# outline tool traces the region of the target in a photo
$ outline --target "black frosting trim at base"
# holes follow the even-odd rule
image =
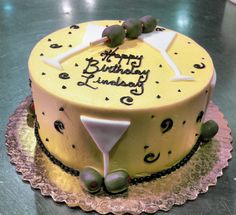
[[[136,184],[146,182],[148,182],[155,179],[161,178],[161,177],[169,174],[174,171],[178,169],[187,163],[197,150],[199,147],[201,143],[200,138],[198,138],[198,139],[195,145],[194,145],[192,149],[183,159],[173,166],[164,170],[154,173],[148,176],[139,177],[130,179],[130,184]],[[45,154],[52,162],[58,166],[63,170],[68,173],[74,176],[78,176],[80,175],[80,171],[73,168],[67,166],[60,161],[51,154],[47,149],[43,143],[40,137],[38,130],[38,123],[35,123],[35,127],[34,132],[35,130],[35,135],[37,142],[41,149]]]

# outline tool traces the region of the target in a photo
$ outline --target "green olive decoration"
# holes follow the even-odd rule
[[[141,23],[142,21],[143,29],[143,33],[148,33],[152,32],[155,28],[157,24],[157,20],[153,17],[148,15],[146,16],[142,16],[144,17],[140,18]]]
[[[122,25],[123,27],[126,31],[126,37],[130,39],[136,39],[140,34],[141,36],[142,30],[142,22],[140,20],[136,19],[129,19],[125,21]]]
[[[217,133],[219,129],[218,125],[215,121],[211,120],[208,121],[203,124],[202,124],[201,128],[201,132],[200,134],[202,141],[206,142],[213,138]]]
[[[108,37],[108,41],[105,42],[105,44],[106,44],[110,47],[115,47],[121,44],[122,43],[123,43],[125,36],[125,31],[123,27],[119,25],[114,25],[110,26],[104,29],[103,34],[102,32],[102,37]]]
[[[100,191],[101,188],[103,183],[103,178],[100,174],[99,172],[92,168],[88,167],[87,167],[83,169],[82,170],[80,173],[80,181],[82,188],[83,188],[87,191],[91,193],[95,193],[99,191]]]
[[[114,194],[122,192],[128,189],[129,181],[129,177],[128,173],[124,170],[119,170],[112,172],[106,176],[104,181],[107,191]]]

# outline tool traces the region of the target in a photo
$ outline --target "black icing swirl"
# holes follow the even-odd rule
[[[145,155],[144,160],[146,163],[152,163],[158,160],[160,156],[160,154],[159,152],[156,156],[154,153],[147,153],[149,154]]]
[[[200,111],[197,117],[196,122],[198,122],[196,123],[201,122],[202,119],[204,114],[204,111]]]
[[[128,105],[133,105],[133,98],[129,96],[125,96],[120,98],[120,102],[124,104],[130,106]]]
[[[173,120],[169,118],[166,118],[168,119],[163,120],[161,124],[162,133],[165,133],[171,129],[173,125]]]
[[[206,67],[206,65],[205,64],[201,62],[200,64],[194,64],[194,68],[198,69],[202,69]]]
[[[59,133],[63,134],[63,131],[65,127],[64,126],[63,122],[62,122],[58,120],[57,119],[54,123],[54,127]]]
[[[51,43],[50,48],[55,48],[53,49],[57,48],[60,48],[64,46],[54,43],[56,44],[52,44]]]
[[[68,73],[62,72],[64,73],[60,73],[59,76],[59,78],[64,79],[70,79],[70,77]]]
[[[159,31],[165,31],[167,29],[160,27],[158,27],[154,30]]]
[[[70,29],[78,29],[81,28],[77,25],[72,25],[71,24]]]

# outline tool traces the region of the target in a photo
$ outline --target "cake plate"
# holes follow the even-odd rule
[[[207,193],[209,186],[216,185],[218,177],[223,175],[222,170],[228,166],[228,161],[231,157],[232,143],[231,131],[227,122],[217,106],[211,101],[208,106],[206,114],[205,120],[213,119],[219,124],[219,131],[215,137],[211,141],[206,144],[202,144],[187,164],[170,174],[149,182],[129,186],[128,191],[122,194],[110,195],[102,191],[95,195],[90,194],[81,189],[79,179],[79,177],[73,176],[65,172],[59,167],[51,162],[36,143],[34,133],[34,129],[27,122],[27,112],[26,108],[32,99],[29,95],[20,105],[16,110],[14,114],[10,117],[6,132],[6,144],[11,163],[15,165],[16,171],[22,175],[22,180],[29,182],[32,187],[40,190],[43,196],[50,196],[55,202],[64,202],[70,207],[79,207],[85,211],[96,211],[102,214],[112,213],[117,214],[131,213],[132,214],[139,214],[143,212],[150,213],[154,213],[160,210],[168,211],[175,205],[182,205],[188,200],[193,200],[197,198],[200,193]]]

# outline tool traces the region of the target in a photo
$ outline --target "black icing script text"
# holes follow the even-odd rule
[[[95,90],[98,89],[98,85],[106,85],[118,87],[130,87],[130,93],[134,95],[142,95],[144,92],[144,85],[148,78],[150,70],[141,70],[139,69],[141,65],[143,59],[143,55],[121,54],[117,53],[118,48],[115,49],[102,52],[101,55],[102,59],[100,61],[94,58],[95,57],[86,58],[87,66],[83,71],[81,76],[82,80],[78,82],[78,86],[85,86]],[[109,73],[111,74],[110,79],[104,78],[102,74]],[[132,75],[133,77],[131,79],[127,80],[127,75]]]

